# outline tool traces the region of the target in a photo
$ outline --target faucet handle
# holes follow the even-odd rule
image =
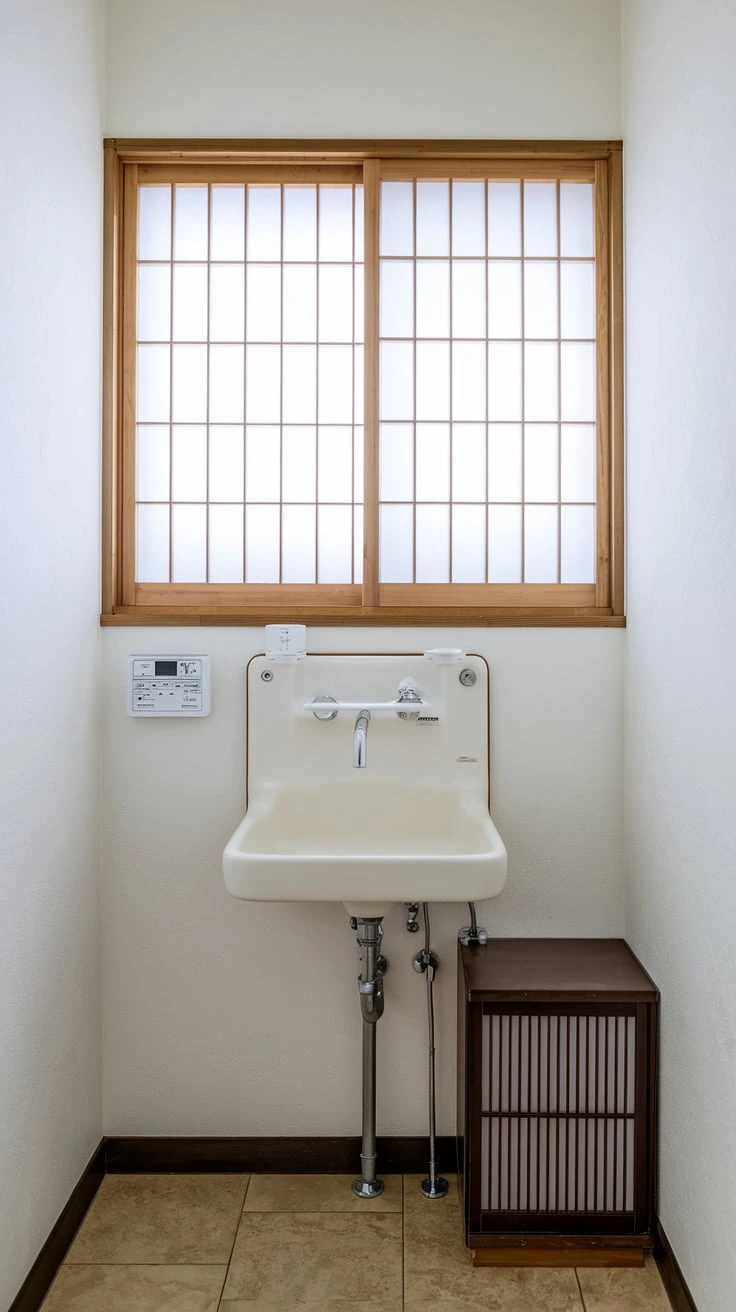
[[[400,681],[397,702],[403,704],[423,704],[423,699],[421,692],[413,679],[409,675]],[[403,720],[417,720],[419,715],[419,711],[412,712],[402,711],[397,711],[398,717]]]

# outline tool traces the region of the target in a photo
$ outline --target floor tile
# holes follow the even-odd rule
[[[402,1176],[392,1175],[384,1176],[385,1192],[374,1200],[361,1200],[353,1194],[351,1186],[354,1175],[265,1175],[255,1174],[251,1178],[245,1203],[245,1212],[292,1213],[323,1213],[400,1212],[402,1207]]]
[[[408,1176],[405,1180],[404,1245],[404,1292],[406,1312],[420,1312],[428,1307],[446,1312],[582,1312],[582,1304],[574,1271],[519,1268],[473,1268],[471,1254],[465,1246],[461,1214],[455,1191],[444,1200],[428,1200],[414,1196]]]
[[[319,1308],[326,1312],[382,1312],[401,1306],[402,1216],[390,1213],[338,1214],[271,1214],[243,1213],[223,1294],[223,1302],[228,1312],[288,1312],[296,1308]]]
[[[671,1312],[671,1306],[663,1285],[654,1258],[648,1257],[643,1268],[631,1269],[579,1269],[578,1274],[587,1312]]]
[[[218,1175],[106,1175],[66,1258],[69,1263],[227,1263],[242,1209],[248,1176]]]
[[[63,1265],[60,1270],[40,1312],[164,1312],[216,1312],[226,1272],[226,1265]]]

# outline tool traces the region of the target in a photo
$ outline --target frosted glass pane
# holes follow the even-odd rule
[[[138,270],[137,337],[139,341],[170,341],[170,265],[140,265]]]
[[[140,501],[169,501],[169,426],[154,426],[138,425],[136,437],[136,499]]]
[[[243,555],[244,549],[243,534],[244,512],[242,505],[210,506],[209,515],[209,581],[216,583],[243,583]]]
[[[319,339],[325,342],[353,342],[353,305],[352,301],[353,279],[353,270],[351,266],[323,265],[319,271]]]
[[[285,505],[282,510],[282,582],[287,583],[314,583],[316,574],[316,511],[314,506]]]
[[[418,181],[416,187],[416,256],[440,256],[449,254],[449,183],[444,181],[436,182],[426,182]]]
[[[172,510],[172,582],[197,583],[206,581],[206,530],[207,512],[205,506],[191,505],[173,505]]]
[[[454,424],[452,435],[452,501],[485,501],[486,475],[486,430],[484,424]]]
[[[353,436],[354,456],[353,474],[354,478],[354,500],[360,503],[363,499],[364,467],[364,430],[362,426],[354,428]]]
[[[278,266],[248,265],[246,281],[246,326],[248,341],[272,342],[281,340],[281,270]]]
[[[521,426],[514,424],[491,424],[488,431],[488,500],[495,502],[508,502],[521,501],[522,482],[521,477]]]
[[[211,341],[240,342],[244,340],[244,319],[245,313],[244,294],[244,269],[242,265],[223,265],[210,267],[210,337]]]
[[[283,346],[283,423],[310,424],[316,420],[316,346]]]
[[[275,506],[265,506],[247,505],[245,517],[246,551],[246,583],[279,583],[280,544],[280,509]]]
[[[318,573],[317,582],[322,583],[352,583],[353,530],[351,506],[320,506],[318,510]]]
[[[526,343],[525,348],[525,376],[524,380],[525,418],[531,421],[557,420],[559,411],[558,384],[558,344],[548,344]]]
[[[557,582],[558,548],[558,511],[556,507],[549,506],[526,506],[524,518],[524,581],[530,583],[544,583]]]
[[[450,433],[449,426],[445,424],[416,424],[416,501],[450,501]]]
[[[524,256],[531,257],[558,256],[557,218],[557,184],[553,182],[524,182]]]
[[[566,583],[595,583],[595,508],[586,506],[563,506],[561,513],[561,582]]]
[[[510,263],[490,263],[488,267],[488,336],[494,338],[521,338],[521,261]]]
[[[493,420],[520,420],[522,415],[521,360],[521,345],[514,343],[491,343],[489,347],[488,368],[488,417]]]
[[[246,420],[251,423],[280,422],[280,392],[281,380],[280,361],[281,349],[275,346],[249,346],[246,350]]]
[[[363,425],[365,414],[364,381],[364,350],[362,346],[357,346],[354,350],[353,356],[354,364],[354,387],[353,410],[353,423]]]
[[[207,498],[207,435],[205,426],[183,425],[174,425],[172,429],[172,501],[199,501],[204,502]]]
[[[486,265],[477,261],[452,264],[452,334],[456,337],[473,337],[486,338]]]
[[[243,499],[244,491],[244,431],[242,427],[219,427],[214,425],[210,427],[209,454],[210,463],[209,472],[209,495],[211,501],[239,501]]]
[[[157,505],[142,505],[137,507],[136,528],[136,580],[141,583],[162,582],[169,582],[169,507]]]
[[[413,184],[409,182],[382,182],[381,187],[380,212],[380,255],[390,256],[413,255],[414,251],[413,222]]]
[[[318,419],[322,423],[351,423],[353,415],[353,348],[346,346],[320,346],[319,353]]]
[[[416,419],[433,420],[450,419],[450,352],[449,343],[418,342],[416,346]]]
[[[362,265],[357,265],[354,270],[354,341],[362,343],[364,339],[364,317],[365,313],[364,302],[364,269]]]
[[[450,337],[450,262],[434,262],[418,261],[416,267],[416,337]]]
[[[379,498],[384,501],[410,501],[414,500],[413,424],[381,424],[379,438],[380,445],[379,456]]]
[[[569,263],[561,262],[561,336],[569,338],[595,338],[595,266],[591,263]]]
[[[209,350],[210,372],[209,407],[209,416],[211,421],[217,423],[242,423],[244,416],[244,351],[242,346],[232,345],[212,345]]]
[[[316,429],[312,426],[302,426],[284,427],[282,438],[282,497],[284,501],[314,502],[316,495]]]
[[[452,583],[483,583],[486,579],[486,506],[464,506],[452,508]]]
[[[526,338],[558,338],[558,266],[556,262],[524,263],[524,334]]]
[[[281,259],[281,197],[280,188],[250,185],[247,190],[246,246],[248,261],[272,261]]]
[[[489,182],[488,187],[488,254],[492,257],[518,257],[521,253],[521,211],[520,184],[516,182]]]
[[[559,436],[557,424],[526,425],[524,437],[524,495],[526,501],[558,501],[558,444]]]
[[[321,186],[319,190],[319,259],[325,261],[351,261],[353,257],[353,187],[343,187]]]
[[[207,346],[177,345],[172,348],[172,418],[174,422],[191,423],[206,421],[207,417]]]
[[[452,417],[456,420],[472,420],[485,419],[486,411],[486,345],[481,342],[454,342],[452,348]]]
[[[260,426],[255,425],[247,427],[245,452],[246,456],[245,493],[247,502],[276,502],[280,500],[281,493],[280,478],[280,429],[276,426]]]
[[[449,559],[450,533],[449,506],[425,505],[416,506],[416,583],[442,583],[449,582]]]
[[[194,342],[207,340],[207,279],[208,271],[206,265],[180,266],[174,265],[173,305],[173,339],[179,341]]]
[[[312,186],[297,187],[285,186],[284,192],[283,239],[283,260],[288,261],[316,260],[316,187]]]
[[[465,181],[455,181],[452,185],[452,255],[457,256],[485,256],[485,187],[483,182]]]
[[[595,425],[579,425],[569,426],[563,425],[561,432],[562,458],[562,501],[583,501],[594,502],[596,498],[596,434]]]
[[[139,190],[138,253],[139,260],[169,260],[171,256],[171,187],[166,186],[142,186]]]
[[[567,421],[594,422],[596,418],[596,344],[563,344],[561,348],[561,418]]]
[[[379,574],[381,583],[392,583],[411,582],[413,578],[413,520],[414,510],[413,506],[395,505],[381,505],[380,510],[379,549]]]
[[[414,347],[408,343],[382,342],[380,346],[380,418],[384,420],[414,419]]]
[[[560,186],[561,255],[567,257],[594,257],[593,201],[593,186],[589,183],[563,183]]]
[[[365,202],[363,185],[354,187],[354,258],[361,263],[364,259],[364,208]]]
[[[316,342],[317,318],[317,279],[316,266],[289,266],[283,268],[283,340],[289,342]]]
[[[521,545],[522,541],[521,508],[517,506],[493,505],[489,507],[488,535],[489,534],[488,581],[499,583],[516,583],[521,581]]]
[[[380,266],[380,333],[382,337],[412,337],[414,333],[414,263],[399,261],[384,262]]]
[[[206,260],[208,256],[208,187],[182,186],[174,186],[174,260]]]
[[[168,421],[170,400],[170,350],[168,346],[156,345],[152,346],[139,346],[137,350],[137,418],[141,421],[157,422]]]
[[[242,261],[244,257],[244,202],[245,192],[243,186],[225,186],[213,185],[211,189],[211,208],[210,259],[217,261]]]
[[[362,583],[363,571],[363,510],[361,506],[354,507],[353,520],[354,527],[353,534],[353,559],[354,583]]]
[[[322,502],[350,502],[352,498],[352,462],[353,456],[352,427],[336,427],[319,429],[318,488],[318,500]]]

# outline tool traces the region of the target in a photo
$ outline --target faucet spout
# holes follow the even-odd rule
[[[368,710],[362,710],[358,715],[355,722],[353,745],[353,768],[365,768],[367,763],[367,743],[368,725],[372,716]]]

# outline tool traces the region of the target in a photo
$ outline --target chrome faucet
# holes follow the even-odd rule
[[[361,710],[356,718],[353,742],[353,768],[365,768],[367,763],[367,741],[368,725],[371,719],[370,710]]]

